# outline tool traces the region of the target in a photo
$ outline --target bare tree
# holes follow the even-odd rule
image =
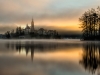
[[[100,7],[98,7],[97,10],[93,9],[93,8],[90,10],[89,10],[82,15],[80,19],[79,17],[79,21],[81,22],[82,33],[83,33],[82,39],[85,40],[100,40],[98,37],[100,37]]]

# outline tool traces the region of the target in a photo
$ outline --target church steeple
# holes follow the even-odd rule
[[[34,22],[32,17],[31,28],[31,32],[35,31],[34,30]]]

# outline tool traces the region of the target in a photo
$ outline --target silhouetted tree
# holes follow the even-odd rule
[[[34,37],[34,32],[31,32],[29,33],[31,37]]]
[[[14,30],[11,31],[11,36],[12,38],[15,37]]]
[[[16,31],[16,33],[15,34],[17,38],[19,35],[19,31],[17,26]]]
[[[12,37],[10,35],[10,31],[7,31],[5,34],[6,38],[10,39],[8,38]]]
[[[100,40],[100,38],[97,37],[100,36],[100,7],[98,7],[97,10],[93,9],[93,8],[90,10],[89,10],[82,15],[80,19],[79,17],[79,19],[81,23],[82,33],[83,31],[82,39],[85,40]]]

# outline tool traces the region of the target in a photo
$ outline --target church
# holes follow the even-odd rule
[[[10,33],[10,31],[7,31],[5,34],[5,38],[60,38],[60,36],[59,36],[57,31],[55,30],[49,30],[42,28],[40,28],[36,30],[34,27],[34,21],[32,18],[31,24],[29,27],[28,23],[24,29],[20,27],[17,27],[15,33],[14,30]]]
[[[32,26],[28,26],[28,23],[26,26],[24,30],[25,34],[29,34],[30,32],[34,32],[34,22],[32,18],[31,25]]]

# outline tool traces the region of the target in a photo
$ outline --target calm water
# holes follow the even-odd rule
[[[87,42],[83,42],[79,40],[44,40],[0,40],[0,75],[100,75],[99,70],[100,66],[100,46],[99,42],[90,42],[92,41]]]

